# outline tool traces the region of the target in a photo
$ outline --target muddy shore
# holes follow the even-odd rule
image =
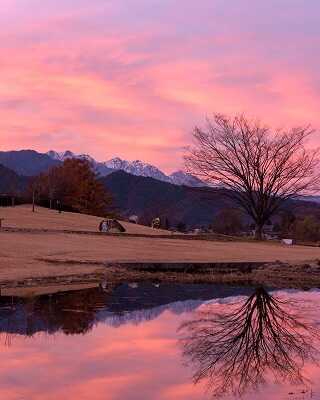
[[[197,265],[197,270],[189,265],[186,267],[176,268],[176,263],[171,269],[167,263],[163,269],[160,263],[155,267],[149,264],[131,265],[126,264],[122,265],[118,264],[102,265],[100,270],[94,273],[87,273],[28,278],[28,279],[4,280],[0,282],[1,294],[7,293],[9,289],[19,290],[30,295],[46,292],[51,293],[59,291],[75,290],[81,286],[92,285],[97,286],[103,283],[109,287],[126,282],[139,282],[143,281],[165,283],[171,282],[188,283],[219,283],[235,285],[261,285],[278,288],[295,288],[304,289],[320,287],[320,262],[313,262],[309,263],[295,264],[278,263],[245,265],[241,264],[233,266],[220,264],[219,266]]]

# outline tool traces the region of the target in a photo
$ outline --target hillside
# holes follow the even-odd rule
[[[34,176],[49,169],[49,168],[60,164],[60,161],[54,160],[46,154],[42,154],[32,150],[23,150],[17,151],[0,152],[0,164],[12,170],[20,175],[29,176]]]
[[[184,186],[179,186],[149,178],[138,176],[134,176],[122,171],[117,171],[101,179],[108,190],[113,194],[115,203],[121,212],[127,216],[133,214],[138,215],[142,223],[148,223],[153,217],[158,216],[168,219],[171,225],[176,225],[181,221],[192,227],[211,224],[215,214],[222,208],[232,204],[223,195],[223,191],[211,188],[195,188]]]
[[[23,176],[21,176],[16,173],[12,170],[0,164],[0,194],[20,193],[24,191],[26,188],[28,182],[28,178]]]
[[[40,207],[36,206],[36,213],[31,212],[32,206],[28,204],[14,207],[10,207],[0,208],[0,218],[4,218],[3,227],[20,228],[51,229],[54,230],[66,230],[79,231],[98,232],[98,228],[101,218],[89,215],[69,212],[64,212],[60,214],[55,210]],[[169,232],[165,230],[155,230],[149,227],[139,225],[125,222],[121,222],[121,223],[129,234],[144,234],[149,235],[162,234],[168,234]]]

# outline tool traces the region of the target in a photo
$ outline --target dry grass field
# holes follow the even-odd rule
[[[21,205],[23,206],[0,208],[0,218],[4,218],[3,227],[40,229],[68,230],[81,231],[98,232],[98,227],[102,218],[88,215],[68,212],[64,212],[60,214],[55,210],[52,210],[36,206],[35,213],[32,212],[32,205]],[[161,234],[168,234],[169,232],[165,230],[155,230],[145,226],[122,222],[121,222],[128,234],[146,234],[150,235]]]
[[[198,240],[179,240],[168,238],[152,237],[159,232],[146,227],[133,224],[123,223],[129,233],[142,233],[151,236],[142,237],[95,235],[41,232],[0,232],[0,281],[47,277],[101,273],[108,262],[269,262],[273,262],[279,260],[283,262],[296,263],[320,259],[320,248],[299,246],[285,246],[276,243],[240,242],[226,242]],[[38,208],[36,213],[31,213],[31,206],[21,206],[13,208],[0,208],[0,218],[4,218],[4,227],[66,230],[96,232],[100,218],[72,213],[64,213],[60,214],[54,211]]]

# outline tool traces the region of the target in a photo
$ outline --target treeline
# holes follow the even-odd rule
[[[52,208],[100,216],[104,216],[113,212],[113,203],[111,194],[107,191],[90,164],[87,160],[74,158],[65,160],[63,164],[52,168],[47,172],[39,175],[31,180],[27,190],[27,197],[38,204]]]
[[[320,241],[320,216],[317,212],[312,215],[296,216],[295,214],[286,212],[283,216],[279,224],[279,229],[282,236],[289,236],[297,240],[301,241],[305,241],[316,242]]]
[[[313,210],[312,214],[301,214],[302,211],[294,213],[294,211],[280,210],[278,214],[273,217],[273,224],[271,220],[269,227],[272,227],[273,234],[281,238],[288,237],[300,241],[320,242],[320,211]],[[230,208],[224,208],[215,217],[209,229],[217,233],[228,235],[237,235],[246,234],[250,231],[254,230],[255,226],[247,220],[243,212]]]

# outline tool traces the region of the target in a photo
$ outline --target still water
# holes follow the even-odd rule
[[[0,341],[2,360],[0,367],[0,399],[13,400],[54,400],[58,399],[93,400],[205,400],[214,397],[232,399],[240,396],[244,399],[320,399],[320,386],[319,349],[320,291],[266,290],[262,288],[243,288],[219,285],[128,283],[111,289],[106,286],[46,295],[19,297],[4,292],[0,298]]]

